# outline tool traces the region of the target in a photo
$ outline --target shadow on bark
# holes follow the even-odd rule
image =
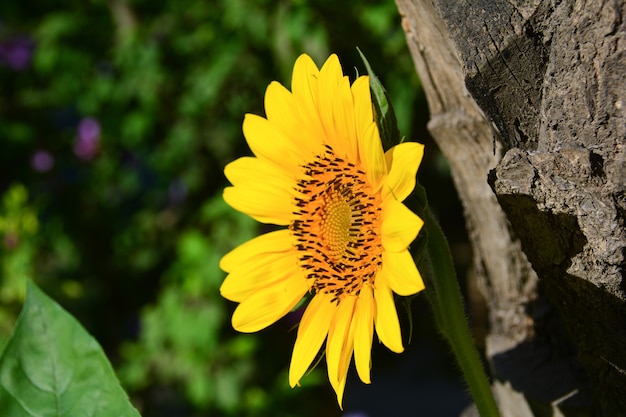
[[[539,297],[526,305],[526,312],[534,321],[535,338],[510,350],[494,355],[492,360],[499,377],[506,376],[504,383],[509,383],[514,390],[524,394],[534,416],[553,416],[553,405],[565,416],[592,416],[598,404],[593,405],[592,393],[605,416],[622,416],[626,411],[626,399],[623,395],[626,360],[622,353],[626,348],[626,312],[623,307],[623,302],[600,285],[572,274],[576,270],[571,264],[586,250],[590,250],[587,239],[580,229],[577,216],[540,210],[533,198],[522,193],[502,194],[503,186],[499,183],[498,201],[508,216],[512,228],[521,241],[523,250],[539,276]],[[492,170],[489,183],[495,188],[496,177]],[[599,370],[588,377],[583,368]],[[554,309],[558,311],[558,316],[549,312]],[[611,335],[610,340],[602,335]]]

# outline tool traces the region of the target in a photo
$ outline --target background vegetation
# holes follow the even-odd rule
[[[428,144],[427,158],[419,178],[432,190],[430,199],[443,221],[462,264],[467,255],[463,224],[444,160],[439,157],[423,129],[428,116],[393,1],[269,0],[165,0],[55,1],[35,0],[27,2],[7,1],[0,3],[0,334],[0,352],[9,337],[22,304],[26,279],[31,279],[68,310],[99,340],[136,407],[145,416],[297,416],[340,415],[322,365],[303,380],[303,387],[292,390],[286,380],[296,320],[289,317],[258,335],[241,335],[231,329],[229,319],[234,306],[220,298],[218,288],[225,275],[217,268],[219,258],[230,249],[260,232],[257,223],[233,211],[221,200],[224,164],[249,152],[240,129],[245,112],[263,114],[263,92],[272,79],[289,85],[292,65],[299,54],[306,51],[320,65],[332,51],[338,54],[347,73],[365,72],[355,48],[359,45],[390,92],[404,135]],[[435,335],[423,301],[419,297],[402,313],[408,342],[409,312],[413,318],[412,338],[405,358],[414,358],[411,367],[403,367],[396,356],[375,346],[373,386],[363,387],[351,377],[346,392],[346,415],[395,416],[422,394],[428,416],[451,415],[467,402],[443,345]]]

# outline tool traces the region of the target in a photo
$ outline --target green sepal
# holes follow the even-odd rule
[[[401,142],[401,138],[396,117],[389,95],[376,75],[373,71],[368,61],[360,49],[356,48],[365,66],[370,79],[370,87],[376,120],[381,138],[383,149],[386,151]]]
[[[139,417],[119,383],[110,364],[96,340],[88,334],[78,321],[42,292],[35,284],[28,282],[26,299],[12,335],[0,359],[0,415],[5,417],[59,416],[68,417],[88,416],[115,417]]]

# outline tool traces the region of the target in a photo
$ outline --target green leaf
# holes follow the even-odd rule
[[[111,366],[98,343],[72,316],[44,294],[35,284],[28,282],[26,300],[12,336],[0,360],[0,415],[7,417],[43,417],[104,416],[119,417],[128,416],[138,417],[139,413],[131,405],[127,396],[119,384]]]
[[[368,61],[360,49],[357,48],[367,70],[370,80],[370,86],[376,119],[380,134],[383,147],[385,151],[401,142],[401,138],[395,114],[389,95],[376,75],[373,71]]]

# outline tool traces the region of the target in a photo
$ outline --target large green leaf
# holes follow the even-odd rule
[[[133,408],[117,380],[112,368],[99,345],[72,316],[47,296],[34,284],[29,282],[25,304],[19,317],[13,334],[0,360],[0,415],[4,417],[71,417],[75,416],[122,417],[127,416],[138,417],[139,413]]]

